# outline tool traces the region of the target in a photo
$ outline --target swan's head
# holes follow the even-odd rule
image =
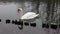
[[[22,8],[18,8],[18,12],[21,12],[22,10]]]

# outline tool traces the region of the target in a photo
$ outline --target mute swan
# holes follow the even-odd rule
[[[33,12],[27,12],[27,13],[23,15],[23,11],[22,8],[20,8],[18,9],[19,15],[21,17],[18,17],[22,20],[25,20],[32,19],[38,16],[40,14],[37,14]],[[23,25],[22,24],[20,28],[20,25],[18,25],[19,29],[23,29]]]
[[[38,16],[40,14],[37,14],[33,12],[27,12],[27,13],[20,17],[20,19],[24,20],[25,19],[32,19]],[[18,11],[20,14],[22,12],[23,14],[22,8],[19,8]]]

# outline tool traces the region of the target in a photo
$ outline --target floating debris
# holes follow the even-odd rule
[[[59,27],[60,29],[60,25],[59,23]]]
[[[23,21],[19,20],[20,21],[14,20],[12,20],[12,24],[21,25],[23,25]]]
[[[51,29],[57,29],[57,24],[51,24]]]
[[[36,27],[36,23],[30,23],[30,26],[35,27]]]
[[[45,23],[43,23],[42,26],[42,28],[49,28],[49,25]]]
[[[29,23],[27,22],[24,23],[25,26],[29,26]]]
[[[1,18],[0,21],[1,23]]]
[[[44,22],[42,25],[42,28],[46,27],[46,24]]]
[[[16,19],[14,24],[18,25],[17,21]]]
[[[12,24],[16,23],[14,22],[16,21],[12,20]]]
[[[6,25],[8,23],[10,23],[10,19],[7,19],[6,21]]]

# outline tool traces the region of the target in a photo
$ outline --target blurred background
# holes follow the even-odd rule
[[[0,18],[2,21],[0,23],[0,34],[60,34],[60,31],[59,27],[57,26],[59,28],[56,29],[51,29],[50,27],[48,28],[42,28],[42,23],[46,23],[47,25],[47,22],[50,26],[51,23],[56,23],[58,26],[60,24],[60,19],[59,21],[60,17],[59,18],[60,14],[60,0],[0,0]],[[6,24],[5,20],[7,19],[14,20],[19,20],[19,17],[18,8],[22,8],[23,10],[23,14],[21,15],[23,15],[28,12],[32,12],[39,13],[40,17],[39,15],[39,19],[37,19],[34,21],[33,19],[34,23],[36,23],[36,27],[27,26],[23,25],[23,29],[21,30],[20,30],[17,25],[10,23],[11,24]]]

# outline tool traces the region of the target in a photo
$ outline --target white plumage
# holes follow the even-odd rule
[[[38,15],[40,15],[33,12],[27,12],[27,13],[23,15],[20,19],[32,19],[38,16]]]
[[[40,14],[37,14],[33,12],[27,12],[27,13],[20,17],[20,19],[23,19],[21,20],[26,19],[32,19],[38,16]],[[20,12],[22,11],[20,7],[20,11],[21,10]]]

